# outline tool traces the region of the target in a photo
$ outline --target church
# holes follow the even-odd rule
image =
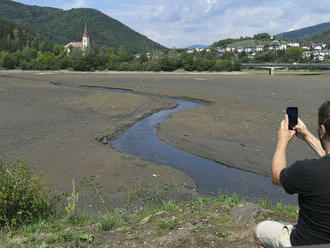
[[[84,52],[89,46],[90,48],[90,38],[87,29],[87,24],[85,24],[84,34],[83,34],[82,38],[82,42],[71,42],[64,46],[67,50],[69,54],[70,52],[70,47],[79,48],[83,50]]]

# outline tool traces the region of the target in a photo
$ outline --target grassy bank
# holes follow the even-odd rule
[[[229,197],[222,195],[217,198],[200,198],[192,201],[177,203],[169,201],[162,204],[146,207],[118,209],[96,215],[76,214],[51,217],[33,224],[25,225],[10,231],[3,231],[0,243],[0,247],[254,247],[254,242],[252,236],[252,226],[260,220],[271,219],[292,222],[296,221],[297,209],[279,204],[275,207],[271,207],[266,203],[253,204],[242,201],[237,196]]]
[[[252,228],[257,222],[267,219],[273,219],[291,222],[297,221],[297,208],[279,205],[271,206],[267,201],[253,204],[243,200],[235,195],[229,197],[225,195],[220,195],[216,198],[206,198],[200,197],[191,201],[175,202],[166,197],[173,186],[157,186],[146,184],[139,185],[133,190],[128,192],[126,206],[118,209],[108,209],[99,190],[93,191],[103,206],[98,214],[89,214],[78,211],[80,193],[73,180],[72,191],[55,197],[50,194],[50,185],[39,175],[34,173],[29,164],[24,160],[0,160],[0,200],[2,204],[0,215],[1,232],[0,247],[160,247],[253,247]]]
[[[329,74],[330,72],[330,70],[320,70],[314,69],[316,70],[300,69],[278,69],[275,71],[281,73],[281,72],[297,74],[302,73],[309,73],[314,74],[312,73],[325,74]],[[270,69],[261,68],[259,69],[242,69],[242,72],[252,73],[259,72],[268,72],[269,70]]]

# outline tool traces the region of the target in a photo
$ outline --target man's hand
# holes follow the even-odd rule
[[[283,145],[287,145],[292,139],[295,136],[296,132],[295,130],[289,130],[288,126],[289,122],[289,119],[287,114],[286,113],[285,118],[281,123],[280,128],[278,131],[278,143]]]
[[[294,128],[294,129],[296,132],[297,137],[298,137],[303,140],[306,140],[306,137],[311,134],[310,133],[307,127],[302,120],[298,118],[298,123]]]

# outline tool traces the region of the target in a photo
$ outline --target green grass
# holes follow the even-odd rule
[[[148,238],[154,238],[165,235],[169,232],[176,231],[186,227],[187,223],[193,223],[194,227],[190,229],[189,233],[204,236],[204,232],[211,232],[215,239],[226,241],[231,240],[232,228],[239,228],[229,214],[231,209],[244,205],[245,201],[236,195],[229,196],[219,195],[218,198],[201,198],[191,201],[176,203],[173,201],[167,201],[160,205],[149,206],[136,209],[129,208],[111,212],[101,216],[93,216],[85,214],[78,214],[70,216],[63,216],[41,221],[37,223],[23,226],[15,230],[4,232],[3,238],[0,239],[0,247],[91,247],[101,244],[101,240],[110,236],[118,241],[128,239],[139,244]],[[261,201],[258,205],[269,210],[267,215],[262,218],[269,219],[274,219],[290,221],[295,221],[297,217],[297,207],[287,206],[280,204],[274,206],[266,201]],[[213,226],[212,232],[209,230],[209,226]]]
[[[247,40],[235,41],[227,45],[229,47],[242,47],[251,46],[255,46],[259,44],[264,44],[260,41],[258,41],[254,39],[249,39],[251,40]]]
[[[309,73],[314,74],[312,73],[326,74],[330,74],[330,70],[297,70],[291,69],[287,70],[278,69],[274,70],[277,72],[281,72],[297,74],[298,73]],[[259,69],[242,69],[242,72],[267,72],[270,70],[268,69],[263,68]]]

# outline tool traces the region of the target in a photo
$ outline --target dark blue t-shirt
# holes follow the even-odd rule
[[[290,194],[298,193],[298,200],[300,208],[298,222],[291,234],[290,238],[293,246],[319,244],[330,243],[330,154],[318,160],[310,160],[298,161],[291,166],[282,170],[280,174],[280,181],[286,192]]]

